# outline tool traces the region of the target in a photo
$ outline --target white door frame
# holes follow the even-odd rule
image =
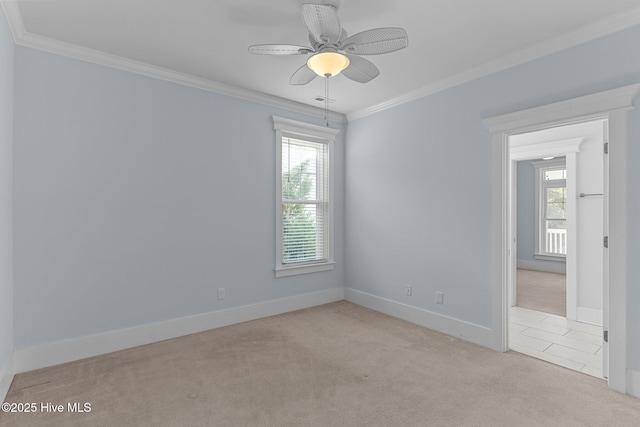
[[[609,326],[609,373],[608,384],[611,389],[627,394],[626,367],[626,349],[627,345],[626,322],[627,263],[626,190],[627,113],[633,106],[633,100],[640,89],[640,84],[636,84],[543,106],[484,119],[492,134],[492,278],[492,346],[496,351],[508,352],[508,307],[509,243],[510,187],[510,170],[509,135],[599,119],[608,119],[609,131],[609,154],[608,205],[604,207],[608,213],[609,241],[609,250],[605,251],[606,269],[604,278],[605,302],[617,310],[605,310],[604,326]]]

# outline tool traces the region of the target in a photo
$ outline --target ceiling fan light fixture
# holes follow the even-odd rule
[[[307,62],[307,66],[317,74],[322,77],[331,77],[336,75],[349,66],[349,59],[344,55],[337,52],[328,51],[330,52],[320,52],[310,57]]]

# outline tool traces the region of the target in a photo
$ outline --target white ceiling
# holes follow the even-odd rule
[[[368,56],[380,69],[381,75],[367,84],[356,83],[340,75],[330,79],[330,98],[337,100],[329,108],[351,118],[506,67],[585,41],[640,22],[640,0],[343,0],[315,1],[337,5],[342,25],[351,34],[375,27],[392,26],[405,27],[409,38],[409,48],[385,55]],[[21,26],[24,34],[50,38],[240,89],[245,93],[261,93],[319,107],[324,105],[312,99],[324,93],[324,82],[320,77],[306,86],[289,86],[288,81],[292,73],[306,61],[306,56],[275,57],[249,54],[247,48],[251,44],[276,43],[308,45],[308,34],[300,16],[300,5],[311,0],[20,0],[8,19],[13,28]]]

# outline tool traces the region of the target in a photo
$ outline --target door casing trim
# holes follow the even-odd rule
[[[609,147],[608,206],[605,210],[605,230],[608,222],[609,248],[605,263],[605,290],[610,284],[604,303],[617,309],[604,314],[609,326],[609,388],[623,393],[627,393],[626,380],[626,343],[627,239],[626,177],[627,173],[626,153],[627,149],[627,115],[640,88],[640,83],[606,91],[489,118],[483,120],[491,132],[492,192],[491,206],[492,252],[492,349],[503,352],[508,351],[508,292],[509,256],[508,252],[510,200],[510,170],[509,136],[559,126],[601,119],[607,119],[609,128]]]

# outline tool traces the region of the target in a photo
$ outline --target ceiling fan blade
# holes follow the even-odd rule
[[[311,45],[314,50],[314,51],[318,51],[320,46],[321,46],[321,43],[315,40],[312,34],[309,34],[308,38]]]
[[[350,54],[367,55],[372,55],[388,53],[407,47],[408,43],[408,38],[406,32],[403,28],[391,27],[387,28],[377,28],[361,32],[353,35],[344,40],[340,45],[340,49]]]
[[[311,48],[303,46],[292,45],[276,44],[263,44],[261,45],[253,45],[249,47],[249,52],[254,54],[273,55],[292,55],[307,54],[313,52]]]
[[[339,39],[340,43],[341,42],[347,38],[348,38],[348,34],[346,30],[343,28],[342,27],[341,33]]]
[[[330,5],[308,4],[303,4],[301,9],[302,11],[302,17],[305,24],[310,33],[316,41],[322,44],[336,44],[340,39],[341,31],[341,27],[335,7]]]
[[[318,75],[305,64],[297,70],[291,77],[289,83],[291,85],[305,85],[312,81]]]
[[[347,55],[350,62],[349,66],[341,72],[346,77],[357,82],[366,83],[378,76],[380,72],[376,66],[370,61],[364,58],[358,57],[360,56]]]

